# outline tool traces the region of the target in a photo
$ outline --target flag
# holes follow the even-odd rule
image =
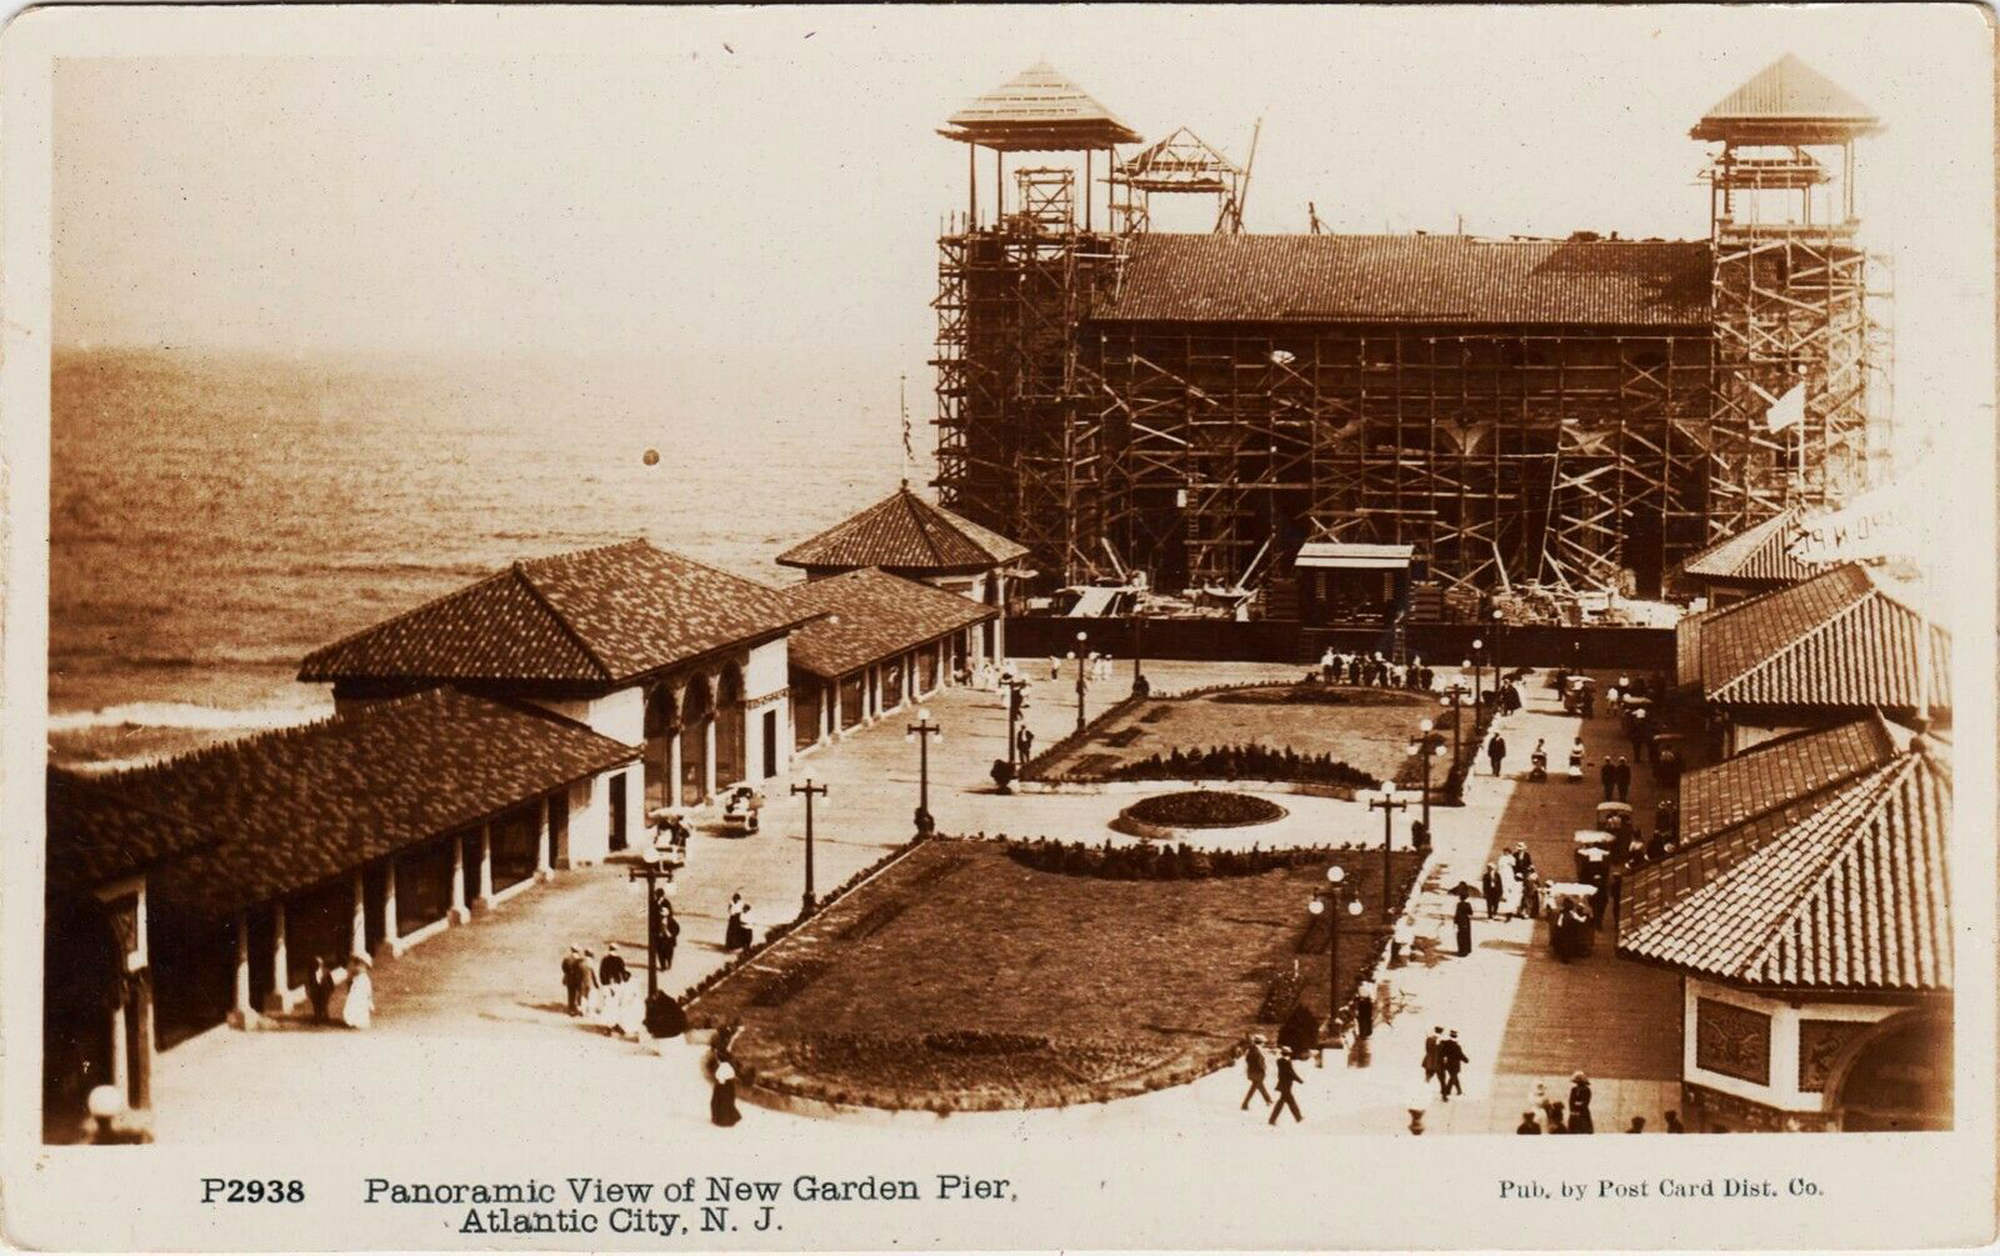
[[[1802,422],[1805,416],[1803,384],[1796,384],[1771,404],[1766,416],[1767,430],[1771,432],[1781,431]]]

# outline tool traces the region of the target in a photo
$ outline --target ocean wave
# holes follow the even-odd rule
[[[137,702],[78,712],[51,712],[47,723],[51,733],[78,732],[101,728],[151,728],[197,730],[260,730],[284,727],[320,719],[333,714],[331,704],[232,709],[182,702]]]

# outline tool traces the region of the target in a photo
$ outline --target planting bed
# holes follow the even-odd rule
[[[945,1111],[1057,1105],[1114,1098],[1189,1080],[1228,1063],[1277,995],[1286,1014],[1298,992],[1322,1015],[1327,984],[1324,950],[1300,950],[1309,918],[1305,907],[1331,862],[1340,862],[1367,903],[1381,895],[1381,858],[1366,851],[1322,852],[1248,875],[1205,875],[1209,861],[1191,857],[1168,879],[1119,879],[1042,870],[1013,859],[1001,843],[942,839],[925,844],[760,957],[759,970],[734,972],[707,992],[689,1009],[696,1024],[740,1023],[731,1053],[751,1086],[841,1105]],[[1360,925],[1341,945],[1341,986],[1350,992],[1381,943]],[[1399,902],[1416,863],[1398,852],[1396,896]]]
[[[1238,827],[1275,821],[1286,814],[1285,808],[1273,802],[1247,794],[1207,790],[1191,790],[1149,797],[1125,809],[1123,815],[1144,824],[1180,828],[1211,828]]]

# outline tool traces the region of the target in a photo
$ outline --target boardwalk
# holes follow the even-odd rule
[[[529,1126],[578,1137],[702,1124],[706,1109],[697,1049],[675,1044],[660,1059],[582,1026],[562,1013],[558,960],[565,945],[615,942],[643,972],[643,898],[619,864],[572,871],[378,969],[378,1023],[372,1031],[212,1032],[162,1055],[155,1084],[162,1141],[366,1139],[373,1114],[391,1106],[463,1139],[506,1138]],[[1655,1126],[1672,1099],[1679,1045],[1674,978],[1609,957],[1607,945],[1581,964],[1554,964],[1539,925],[1480,921],[1472,958],[1437,955],[1396,971],[1388,1018],[1365,1048],[1308,1070],[1301,1099],[1309,1119],[1288,1137],[1339,1132],[1401,1133],[1421,1084],[1422,1036],[1436,1022],[1459,1028],[1472,1057],[1464,1100],[1428,1104],[1433,1132],[1511,1131],[1533,1080],[1561,1083],[1578,1063],[1593,1070],[1600,1129],[1637,1112]],[[932,748],[932,808],[944,829],[1102,838],[1125,795],[995,796],[985,771],[1003,744],[1005,713],[996,694],[951,690],[930,703],[947,736]],[[719,964],[725,901],[740,889],[769,923],[796,912],[803,875],[802,811],[797,800],[778,793],[760,834],[746,839],[698,832],[676,904],[685,928],[667,989],[681,991]],[[817,809],[816,880],[823,892],[877,859],[907,834],[917,789],[915,748],[903,742],[903,716],[896,716],[801,761],[795,774],[829,784],[833,793]],[[1566,867],[1570,830],[1587,825],[1598,789],[1478,776],[1471,784],[1467,806],[1435,811],[1439,864],[1418,909],[1427,930],[1448,937],[1449,888],[1462,872],[1470,880],[1496,847],[1527,839],[1543,866]],[[1108,1104],[1029,1113],[956,1114],[954,1125],[1093,1132],[1238,1129],[1261,1116],[1240,1112],[1240,1078],[1227,1071],[1175,1089]],[[1285,798],[1293,813],[1278,841],[1379,840],[1380,816],[1336,799]],[[1520,771],[1536,735],[1565,748],[1577,721],[1553,709],[1548,690],[1531,683],[1528,708],[1502,723]],[[1147,669],[1160,688],[1293,677],[1297,668],[1161,663]],[[1044,744],[1074,725],[1073,691],[1040,681],[1029,716]],[[932,1127],[931,1114],[848,1113],[840,1118],[861,1127]],[[1585,733],[1594,757],[1616,737],[1616,722],[1599,719]],[[1128,674],[1092,691],[1092,710],[1125,692]],[[749,1116],[759,1125],[818,1119],[769,1110]],[[468,1093],[508,1095],[505,1106],[458,1103]]]

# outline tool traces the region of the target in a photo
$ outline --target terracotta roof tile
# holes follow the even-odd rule
[[[217,835],[180,816],[126,799],[88,778],[52,767],[48,770],[46,799],[48,858],[47,879],[51,887],[85,889],[138,872],[173,857],[217,842]]]
[[[802,568],[850,568],[877,567],[907,573],[973,573],[1010,563],[1029,554],[1023,546],[924,499],[906,487],[778,556],[779,564]]]
[[[1733,757],[1686,774],[1680,784],[1680,830],[1683,843],[1700,842],[1789,804],[1803,801],[1888,762],[1898,751],[1897,742],[1880,716],[1872,716],[1823,730],[1795,734],[1759,745]]]
[[[1792,583],[1807,579],[1825,569],[1823,565],[1803,563],[1791,556],[1790,546],[1801,534],[1796,515],[1787,511],[1719,541],[1683,561],[1681,569],[1685,575],[1699,579],[1724,579],[1748,582]]]
[[[299,678],[310,683],[360,678],[435,681],[501,680],[606,683],[621,681],[734,644],[778,634],[795,622],[773,589],[636,541],[523,562],[312,653],[303,663]]]
[[[1834,990],[1950,990],[1952,974],[1948,849],[1952,791],[1950,773],[1932,754],[1912,752],[1842,787],[1826,805],[1698,877],[1687,878],[1690,888],[1646,919],[1629,920],[1621,930],[1620,952],[1702,975],[1754,986]],[[1702,846],[1673,855],[1650,875],[1671,879],[1687,864],[1713,857]]]
[[[791,665],[830,680],[999,615],[997,609],[945,591],[872,568],[802,583],[782,591],[798,613],[828,615],[793,632],[788,644]]]
[[[1730,705],[1916,708],[1926,697],[1933,708],[1950,709],[1950,635],[1890,590],[1883,577],[1859,564],[1846,564],[1805,581],[1717,611],[1700,622],[1700,680],[1708,700]],[[1925,632],[1929,636],[1930,675],[1927,689],[1921,672]]]
[[[549,712],[477,697],[446,687],[354,708],[326,720],[213,746],[166,762],[106,776],[97,782],[103,791],[131,806],[167,813],[222,836],[221,843],[175,859],[154,875],[162,901],[198,915],[217,916],[338,876],[380,855],[471,824],[605,769],[636,759],[639,751]]]
[[[1117,297],[1094,313],[1102,321],[1287,322],[1436,321],[1488,324],[1570,324],[1699,326],[1709,322],[1712,255],[1707,241],[1501,241],[1449,235],[1192,235],[1152,233],[1134,239]]]

